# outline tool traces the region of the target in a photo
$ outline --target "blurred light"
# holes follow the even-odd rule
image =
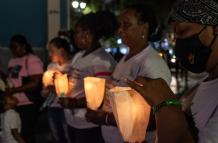
[[[77,1],[73,1],[72,4],[73,8],[78,8],[79,6],[79,2]]]
[[[171,48],[169,51],[170,56],[171,55],[173,55],[173,50]]]
[[[160,56],[163,57],[163,53],[159,53]]]
[[[81,10],[82,9],[86,8],[86,3],[85,2],[81,2],[80,5]]]
[[[105,48],[105,50],[108,54],[109,53],[112,51],[111,48]]]
[[[171,62],[174,63],[176,63],[176,59],[175,58],[171,58]]]
[[[122,39],[119,38],[117,41],[117,44],[122,44]]]
[[[129,53],[129,48],[127,46],[123,45],[119,48],[120,53],[124,55],[125,55]]]

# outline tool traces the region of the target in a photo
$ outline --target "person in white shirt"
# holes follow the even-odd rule
[[[22,137],[20,133],[21,131],[21,120],[19,115],[14,109],[16,106],[18,102],[18,100],[14,97],[10,95],[6,96],[5,95],[4,102],[4,107],[6,111],[5,112],[3,116],[3,138],[2,136],[3,143],[25,143],[25,142]]]
[[[86,109],[86,103],[84,91],[83,78],[86,76],[93,76],[107,78],[111,75],[114,69],[116,63],[112,56],[108,53],[105,50],[100,43],[100,39],[104,38],[108,38],[115,34],[116,29],[118,24],[116,22],[116,17],[112,13],[106,12],[97,12],[96,14],[92,13],[85,15],[80,18],[76,24],[75,29],[75,33],[74,38],[76,46],[82,50],[81,52],[77,53],[74,57],[72,61],[72,68],[77,69],[72,71],[72,75],[78,74],[80,79],[75,79],[75,85],[74,89],[70,95],[70,98],[62,98],[60,102],[62,106],[66,108],[71,108],[65,110],[65,115],[67,123],[69,126],[69,132],[70,132],[69,136],[72,143],[88,143],[86,142],[100,143],[104,142],[102,138],[100,126],[92,123],[88,122],[85,117]]]
[[[118,30],[118,33],[122,39],[123,42],[129,47],[129,51],[128,55],[124,56],[117,65],[112,75],[112,80],[114,85],[123,86],[127,86],[124,80],[127,79],[134,80],[138,76],[143,76],[153,78],[161,78],[165,80],[169,84],[171,80],[171,74],[169,69],[167,65],[164,61],[159,55],[157,51],[154,50],[150,43],[155,41],[160,38],[157,28],[158,24],[156,18],[152,9],[149,5],[145,4],[137,5],[132,5],[128,7],[121,13],[120,18],[120,26]],[[97,112],[89,110],[87,114],[87,118],[91,121],[95,123],[102,124],[109,124],[104,122],[107,120],[113,125],[116,124],[113,117],[111,112],[110,105],[107,106],[105,101],[105,111],[110,112],[109,114],[102,112]],[[119,143],[123,142],[123,141],[117,130],[117,128],[108,126],[103,126],[102,128],[103,132],[103,136],[107,137],[107,143],[112,143],[114,142]],[[155,138],[155,128],[148,127],[150,131],[147,134],[147,142],[153,142]],[[112,134],[108,133],[112,132]]]
[[[175,53],[177,58],[183,67],[190,71],[194,73],[199,73],[206,72],[209,74],[207,79],[200,83],[200,85],[195,89],[198,89],[194,92],[194,96],[191,102],[191,113],[194,120],[194,124],[197,129],[196,135],[195,142],[202,143],[217,143],[218,141],[217,130],[218,132],[218,109],[217,111],[218,103],[218,37],[217,39],[218,31],[218,0],[179,0],[173,9],[171,17],[169,21],[172,27],[175,31],[176,37]],[[172,95],[170,88],[166,86],[164,82],[158,82],[155,80],[149,79],[151,80],[146,80],[146,84],[150,90],[147,90],[149,95],[149,93],[157,97],[161,97],[164,95]],[[174,136],[166,134],[160,138],[160,142],[172,142],[172,139],[182,142],[183,136],[176,134]],[[172,132],[176,132],[183,127],[171,130]],[[165,126],[160,133],[164,133],[167,127]],[[157,105],[166,100],[161,99],[157,104]],[[153,86],[149,86],[150,83]],[[165,115],[166,118],[169,115]],[[162,122],[162,128],[164,125]]]

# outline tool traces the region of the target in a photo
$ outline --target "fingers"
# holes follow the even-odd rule
[[[142,91],[143,86],[141,86],[137,83],[134,81],[133,81],[126,79],[126,83],[132,88],[139,92],[141,95]]]

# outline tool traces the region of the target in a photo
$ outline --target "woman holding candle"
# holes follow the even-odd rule
[[[127,86],[123,79],[127,78],[133,80],[138,76],[144,76],[152,78],[161,78],[165,80],[169,84],[171,80],[171,75],[169,69],[163,59],[159,56],[158,52],[155,51],[151,45],[151,41],[152,42],[159,40],[160,36],[158,29],[157,30],[158,24],[155,15],[150,5],[144,4],[140,4],[136,5],[132,5],[126,8],[120,15],[120,26],[118,30],[118,33],[122,39],[124,43],[129,47],[129,51],[128,55],[124,56],[120,61],[116,67],[112,75],[113,84],[121,86]],[[90,121],[101,124],[114,124],[114,118],[110,110],[110,105],[108,108],[106,103],[104,110],[108,112],[101,112],[103,111],[95,112],[97,111],[88,110],[87,117]],[[112,142],[107,132],[112,132],[109,130],[116,130],[104,125],[102,129],[103,131],[103,136],[108,137],[108,143]],[[154,133],[155,129],[152,129],[152,131],[147,133],[147,142],[154,142]],[[112,133],[117,134],[115,131]]]
[[[92,76],[108,78],[111,74],[114,69],[115,62],[111,55],[105,51],[100,42],[100,39],[108,38],[115,34],[117,26],[116,17],[112,13],[108,12],[97,12],[96,14],[92,13],[85,15],[80,18],[76,24],[75,29],[75,33],[74,37],[75,43],[78,48],[82,49],[82,51],[75,55],[72,61],[72,65],[74,69],[78,69],[83,75],[80,77],[88,76]],[[71,98],[61,98],[61,104],[66,108],[73,108],[73,111],[69,109],[65,109],[65,116],[69,127],[71,142],[74,143],[85,143],[89,142],[102,143],[103,141],[101,134],[101,128],[97,125],[87,122],[85,116],[86,108],[86,102],[85,95],[84,91],[83,78],[76,80],[75,90],[70,94]]]

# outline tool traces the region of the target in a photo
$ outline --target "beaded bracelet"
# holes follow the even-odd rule
[[[152,107],[153,108],[153,112],[154,114],[159,111],[162,107],[167,106],[174,106],[179,108],[183,107],[181,106],[181,102],[179,100],[173,99],[168,99],[170,100],[166,100],[157,105]]]

